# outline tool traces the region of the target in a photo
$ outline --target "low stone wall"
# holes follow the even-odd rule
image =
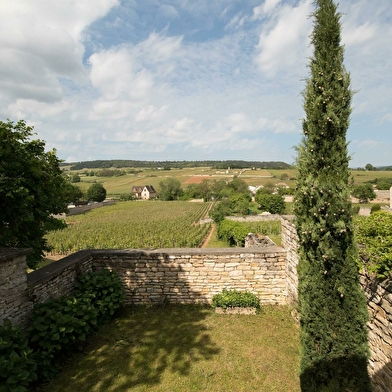
[[[58,298],[62,296],[68,296],[72,294],[75,286],[75,282],[78,275],[86,273],[92,270],[93,266],[91,251],[85,250],[73,254],[28,274],[27,280],[29,296],[30,300],[34,303],[42,303],[51,298]]]
[[[275,247],[268,248],[186,249],[136,250],[110,251],[92,251],[93,265],[98,268],[107,268],[116,272],[122,279],[125,289],[127,304],[162,303],[166,301],[176,303],[210,303],[214,294],[221,292],[225,288],[252,292],[258,296],[262,304],[285,304],[287,294],[286,290],[285,263],[286,253],[283,248]]]
[[[0,258],[2,265],[0,276],[1,288],[1,305],[0,322],[9,317],[15,324],[26,326],[31,318],[33,304],[46,302],[50,298],[56,298],[72,294],[77,276],[95,269],[106,268],[116,272],[124,284],[126,304],[140,304],[169,302],[178,303],[210,303],[214,294],[221,292],[224,288],[245,291],[250,291],[258,296],[262,304],[283,304],[287,303],[286,272],[286,251],[278,246],[266,248],[186,249],[136,250],[87,250],[78,252],[26,275],[25,252],[21,251],[10,252]]]

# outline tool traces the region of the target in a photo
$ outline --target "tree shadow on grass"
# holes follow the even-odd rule
[[[62,391],[102,391],[121,392],[140,385],[147,387],[160,383],[163,373],[168,371],[182,376],[188,376],[192,365],[198,361],[209,360],[220,351],[216,343],[212,342],[208,329],[202,322],[210,311],[206,307],[194,305],[169,305],[165,306],[137,306],[126,308],[121,316],[110,324],[102,328],[97,334],[93,336],[83,355],[77,356],[73,362],[72,367],[65,370],[54,383],[58,385],[63,379],[67,381],[67,385],[63,385]]]

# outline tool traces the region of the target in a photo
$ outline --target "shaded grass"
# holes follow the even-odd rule
[[[193,305],[168,305],[163,307],[142,306],[127,308],[119,318],[104,327],[91,338],[83,353],[77,354],[70,363],[66,364],[57,378],[41,390],[49,392],[100,391],[116,392],[129,391],[208,391],[212,392],[227,391],[288,391],[293,392],[300,391],[298,374],[299,352],[298,328],[294,324],[287,307],[264,307],[262,313],[254,316],[246,315],[229,315],[215,314],[211,308]]]

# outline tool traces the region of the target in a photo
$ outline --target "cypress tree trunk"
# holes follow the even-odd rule
[[[303,122],[304,137],[298,149],[298,175],[295,202],[296,225],[300,243],[300,261],[298,266],[299,282],[299,308],[301,328],[301,391],[321,392],[357,391],[365,392],[371,390],[367,367],[368,351],[366,323],[368,316],[365,297],[360,288],[357,261],[357,251],[354,239],[350,200],[348,156],[346,136],[351,110],[351,99],[350,78],[343,65],[344,50],[340,42],[340,15],[333,0],[315,0],[316,9],[314,13],[314,29],[311,37],[315,52],[310,61],[310,72],[304,93],[304,107],[306,116]]]

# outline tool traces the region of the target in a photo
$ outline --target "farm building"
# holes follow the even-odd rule
[[[157,193],[153,186],[151,185],[145,185],[141,186],[133,186],[131,192],[134,197],[138,199],[145,199],[143,200],[151,199],[157,197]]]

